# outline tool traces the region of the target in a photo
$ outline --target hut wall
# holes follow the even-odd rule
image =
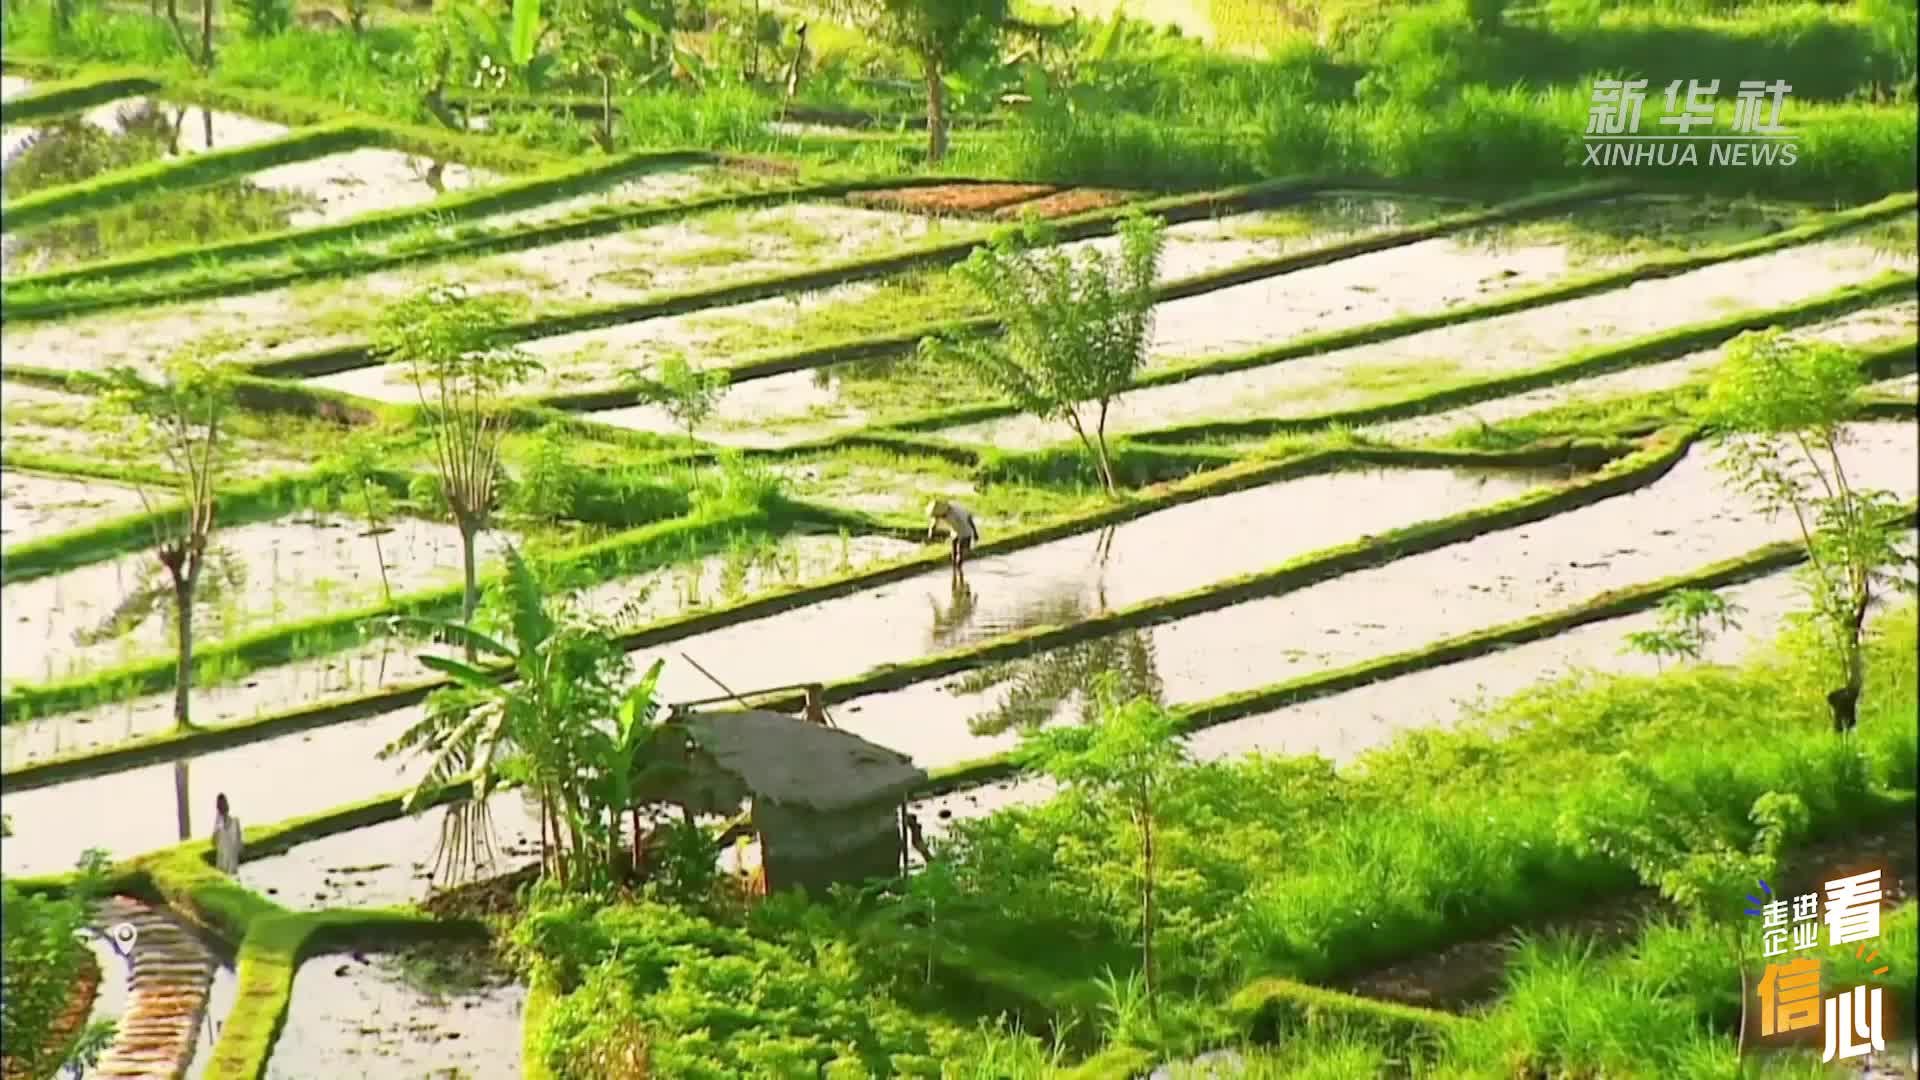
[[[855,883],[897,873],[900,839],[896,806],[886,802],[836,813],[820,813],[763,800],[755,800],[754,825],[761,838],[762,860],[769,889],[803,887],[817,896],[833,883]]]

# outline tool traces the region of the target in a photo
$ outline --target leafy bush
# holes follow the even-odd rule
[[[0,997],[6,1004],[0,1011],[0,1039],[8,1064],[29,1076],[51,1075],[69,1055],[70,1045],[59,1038],[53,1027],[71,1008],[74,983],[84,969],[95,963],[90,950],[78,937],[89,927],[91,902],[99,893],[104,856],[91,852],[83,861],[77,886],[66,895],[55,897],[19,891],[11,882],[0,881],[0,907],[4,907],[4,941],[0,948]],[[81,1046],[82,1050],[98,1051],[98,1046]]]
[[[513,946],[532,961],[537,977],[550,979],[567,993],[549,1013],[535,1051],[557,1080],[596,1080],[621,1073],[608,1070],[643,1032],[647,1074],[690,1078],[756,1075],[811,1075],[823,1068],[860,1068],[854,1075],[938,1076],[939,1047],[952,1044],[959,1031],[915,1017],[874,989],[847,944],[826,939],[795,949],[671,906],[643,902],[595,910],[584,904],[540,910],[516,928]]]

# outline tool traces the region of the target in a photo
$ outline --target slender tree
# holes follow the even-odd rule
[[[946,80],[958,67],[974,59],[990,55],[1009,17],[1010,0],[818,0],[815,6],[829,17],[860,29],[869,36],[913,54],[920,66],[927,93],[928,150],[929,162],[936,165],[944,159],[948,144],[948,123],[946,105]]]
[[[1138,847],[1139,919],[1143,985],[1150,1005],[1156,991],[1155,939],[1160,868],[1155,836],[1166,788],[1189,759],[1178,736],[1178,717],[1145,698],[1118,701],[1115,681],[1102,678],[1096,683],[1103,711],[1097,723],[1044,728],[1026,734],[1016,754],[1022,762],[1067,785],[1076,786],[1117,800],[1130,817]]]
[[[376,339],[377,347],[409,366],[422,407],[431,426],[440,493],[461,536],[464,577],[463,623],[471,623],[478,599],[475,539],[489,524],[498,499],[501,449],[508,431],[503,394],[540,370],[538,363],[507,343],[505,330],[513,311],[503,297],[470,295],[458,286],[433,286],[392,306],[382,318]]]
[[[1122,222],[1120,251],[1112,256],[1088,249],[1077,258],[1052,244],[1052,230],[1037,223],[1018,234],[1003,234],[954,270],[980,294],[1006,330],[1000,339],[972,338],[950,342],[928,339],[923,348],[955,357],[975,376],[1039,419],[1064,421],[1093,458],[1107,492],[1117,491],[1106,438],[1106,425],[1112,402],[1129,387],[1146,358],[1153,325],[1154,289],[1164,245],[1164,222],[1136,214]]]
[[[1843,734],[1853,729],[1865,674],[1865,622],[1871,606],[1881,594],[1911,587],[1898,568],[1913,563],[1913,555],[1900,551],[1892,524],[1901,504],[1892,492],[1859,487],[1850,475],[1841,451],[1850,437],[1844,422],[1855,414],[1855,394],[1865,379],[1856,357],[1844,348],[1817,342],[1796,342],[1777,330],[1738,337],[1709,384],[1704,415],[1717,430],[1722,466],[1765,513],[1790,515],[1808,555],[1801,582],[1812,604],[1812,617],[1841,683],[1827,696],[1835,730]]]
[[[694,368],[682,356],[674,355],[663,361],[654,376],[634,375],[633,382],[640,401],[662,408],[685,430],[690,441],[694,439],[697,428],[711,417],[730,384],[725,371]]]
[[[216,524],[216,487],[227,462],[225,423],[234,398],[230,371],[207,361],[230,347],[227,340],[213,337],[186,347],[164,363],[164,379],[151,383],[131,368],[121,367],[110,372],[104,401],[136,422],[130,448],[159,458],[178,479],[179,509],[165,514],[156,513],[145,489],[138,491],[154,527],[155,557],[166,574],[175,614],[176,672],[173,713],[176,729],[189,728],[193,662],[193,611],[197,592],[212,555],[209,542]]]

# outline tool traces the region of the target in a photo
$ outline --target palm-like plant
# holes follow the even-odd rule
[[[471,840],[484,831],[486,799],[505,782],[528,786],[541,806],[543,868],[566,882],[579,874],[611,869],[620,846],[619,811],[630,808],[639,782],[648,777],[656,734],[654,692],[661,665],[657,662],[632,688],[624,690],[632,663],[605,628],[551,604],[538,578],[517,551],[507,549],[505,582],[493,599],[512,641],[510,645],[473,624],[412,618],[405,622],[498,665],[427,654],[420,661],[454,682],[428,697],[423,718],[380,752],[382,760],[403,753],[427,755],[429,764],[405,801],[410,813],[467,777],[472,790],[451,809],[441,855],[452,837]]]

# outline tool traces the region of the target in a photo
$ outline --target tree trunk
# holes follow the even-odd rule
[[[1098,462],[1107,493],[1111,496],[1117,494],[1117,487],[1112,469],[1108,447],[1105,437],[1104,430],[1108,415],[1109,402],[1104,400],[1100,403],[1095,432],[1095,443]]]
[[[185,759],[174,763],[174,778],[176,793],[176,808],[179,838],[183,842],[191,839],[192,833],[191,825],[188,763]]]
[[[477,605],[477,577],[475,544],[477,531],[469,521],[463,519],[458,523],[461,536],[464,581],[463,604],[463,624],[470,627],[473,623]],[[465,657],[471,664],[477,656],[469,638],[465,643]]]
[[[176,681],[173,708],[175,730],[184,730],[190,726],[189,704],[192,681],[193,647],[192,634],[192,611],[194,584],[192,578],[176,574],[174,593],[176,609]]]
[[[213,29],[214,23],[214,0],[202,0],[201,51],[201,64],[208,72],[212,70],[214,63]]]
[[[1143,978],[1149,1009],[1154,1009],[1155,978],[1153,942],[1155,915],[1155,856],[1151,800],[1143,802],[1141,816],[1143,869],[1142,895],[1143,899],[1142,926]]]
[[[602,87],[602,112],[603,144],[606,151],[612,154],[614,147],[611,84],[611,75],[603,71],[601,75]]]
[[[942,64],[931,58],[925,58],[925,65],[927,84],[928,160],[930,165],[938,165],[944,158],[947,147],[945,96]]]

